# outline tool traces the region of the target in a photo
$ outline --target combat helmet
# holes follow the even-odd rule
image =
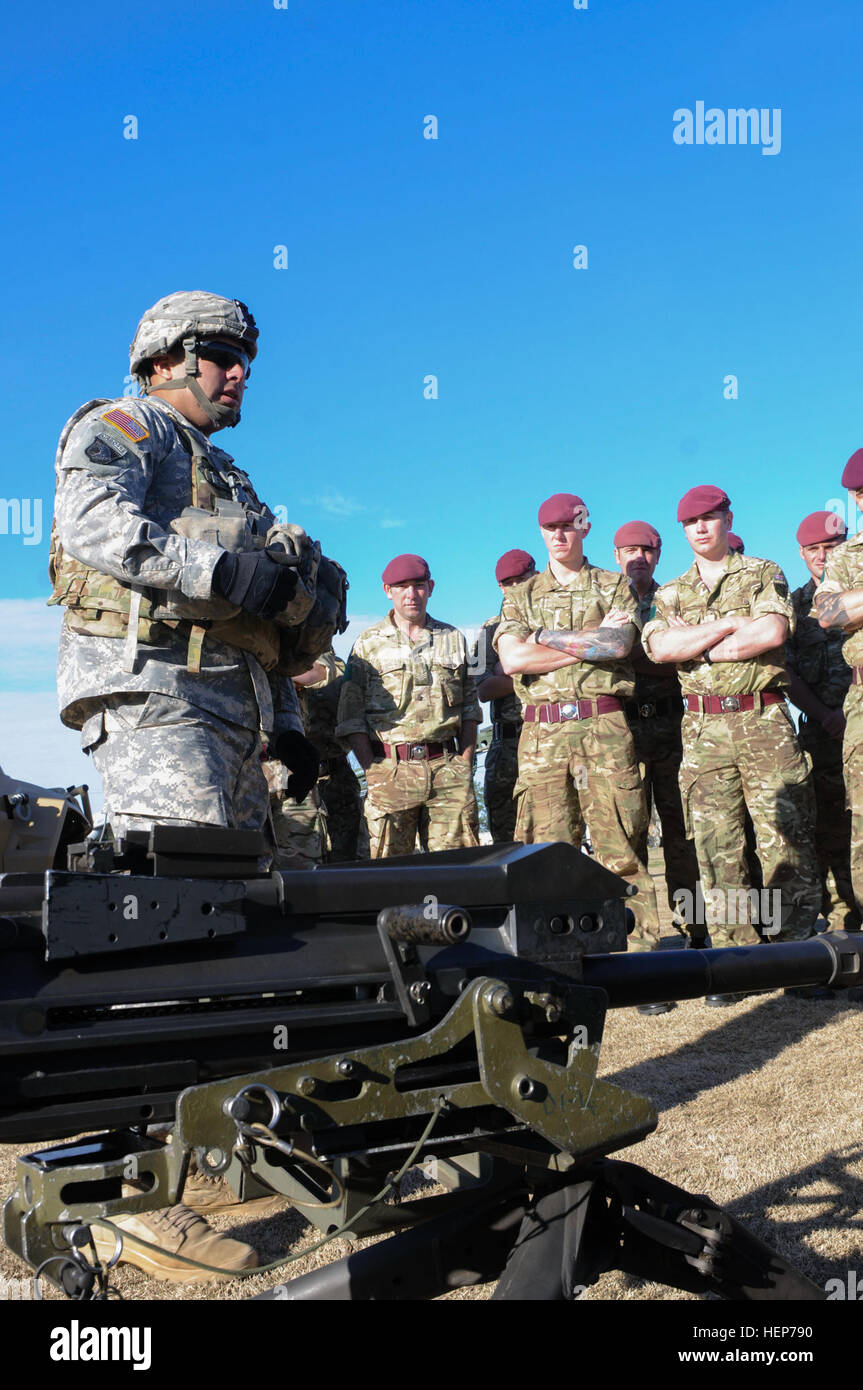
[[[256,356],[259,332],[249,308],[241,301],[228,299],[203,291],[174,292],[163,298],[144,313],[138,325],[130,350],[130,369],[146,395],[150,389],[144,368],[153,358],[182,346],[184,353],[185,376],[163,385],[160,389],[177,389],[189,387],[202,408],[217,428],[236,425],[241,417],[239,409],[212,402],[199,385],[197,346],[200,341],[215,338],[230,339],[242,345],[250,360]]]

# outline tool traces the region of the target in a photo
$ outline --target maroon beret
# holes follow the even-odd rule
[[[636,520],[623,524],[614,535],[614,548],[629,546],[645,546],[659,549],[661,545],[661,538],[656,529],[646,522]]]
[[[806,516],[797,528],[796,537],[799,545],[804,546],[814,545],[826,541],[845,540],[847,533],[845,523],[841,516],[832,511],[818,511]]]
[[[407,582],[414,580],[418,581],[430,579],[430,572],[427,562],[420,556],[408,553],[397,556],[390,561],[382,573],[382,583],[392,585]]]
[[[850,490],[857,490],[863,487],[863,448],[855,451],[847,461],[841,479],[841,485]]]
[[[566,493],[558,493],[545,500],[539,509],[538,516],[539,525],[548,527],[571,524],[577,521],[583,523],[587,516],[587,507],[581,498],[575,495]]]
[[[698,518],[713,510],[730,508],[730,500],[723,490],[713,485],[700,485],[689,490],[680,501],[677,511],[677,520],[681,522],[687,522]]]
[[[499,559],[495,568],[495,577],[499,584],[508,579],[521,577],[531,570],[535,568],[535,560],[529,553],[521,549],[513,549],[504,553]]]
[[[728,536],[728,546],[730,551],[741,554],[745,554],[745,546],[742,538],[735,533],[729,531]]]

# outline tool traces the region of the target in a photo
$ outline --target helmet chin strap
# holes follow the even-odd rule
[[[164,381],[158,388],[159,392],[189,387],[195,399],[217,430],[228,427],[233,428],[238,424],[241,417],[240,409],[212,401],[205,393],[199,383],[198,376],[197,340],[193,335],[183,339],[184,361],[185,376]],[[151,384],[144,382],[144,394],[149,394],[153,388]]]

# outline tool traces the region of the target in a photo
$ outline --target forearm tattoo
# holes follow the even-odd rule
[[[620,659],[627,655],[631,647],[630,636],[626,628],[601,626],[597,629],[580,632],[570,630],[556,631],[544,629],[539,630],[537,640],[539,644],[580,659],[590,661],[600,661]]]
[[[850,625],[851,620],[845,606],[845,594],[841,592],[821,595],[816,596],[816,610],[822,626],[825,622],[830,628],[843,629]]]

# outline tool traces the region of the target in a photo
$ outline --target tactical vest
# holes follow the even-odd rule
[[[74,633],[127,640],[125,668],[132,671],[137,643],[164,645],[171,631],[188,636],[187,670],[199,673],[204,637],[250,652],[267,672],[278,666],[280,654],[280,628],[273,622],[247,613],[217,595],[209,600],[176,598],[166,591],[127,585],[81,562],[63,551],[53,522],[48,566],[53,592],[47,604],[66,607],[65,623]],[[255,548],[249,521],[241,505],[233,500],[229,486],[212,467],[208,457],[192,434],[173,422],[190,454],[191,505],[171,526],[178,534],[194,534],[233,552]],[[90,411],[111,401],[98,398],[81,407],[68,422],[60,438],[57,455],[58,464],[72,429]],[[136,618],[134,633],[130,633],[131,614]]]

